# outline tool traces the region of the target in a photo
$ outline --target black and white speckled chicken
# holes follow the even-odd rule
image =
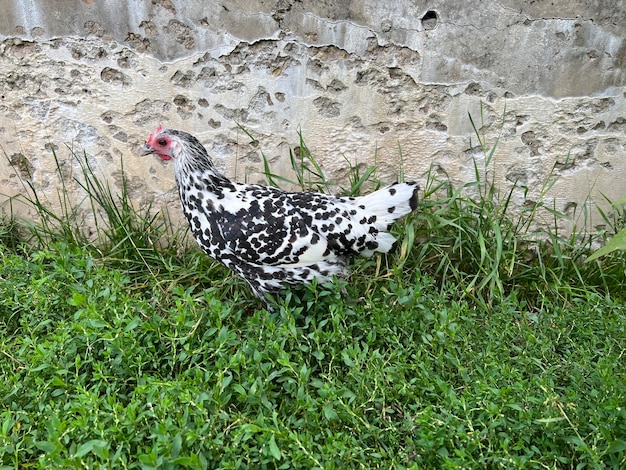
[[[266,294],[274,294],[288,286],[312,282],[315,277],[320,282],[347,275],[349,256],[354,255],[369,256],[375,252],[387,253],[397,241],[388,231],[393,222],[416,208],[418,185],[414,183],[396,183],[361,197],[337,197],[320,193],[288,192],[276,188],[253,184],[234,183],[218,172],[206,150],[196,138],[185,132],[159,127],[149,137],[142,149],[143,154],[155,154],[164,160],[174,160],[174,172],[184,212],[196,241],[204,252],[246,280],[256,295],[267,302]]]

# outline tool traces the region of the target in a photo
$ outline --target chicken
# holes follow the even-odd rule
[[[348,274],[348,260],[353,255],[371,256],[374,252],[388,253],[397,241],[388,231],[395,220],[416,209],[418,185],[412,182],[393,184],[361,197],[338,197],[319,193],[287,192],[276,188],[253,184],[234,183],[218,171],[203,145],[193,136],[185,132],[159,127],[149,137],[142,149],[143,154],[155,154],[163,160],[174,160],[174,172],[184,213],[194,238],[205,253],[221,263],[247,281],[255,295],[271,306],[266,294],[274,295],[285,287],[310,283],[316,278],[319,284]]]

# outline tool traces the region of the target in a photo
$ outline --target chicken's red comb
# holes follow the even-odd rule
[[[152,133],[150,135],[148,139],[148,142],[151,142],[154,137],[160,133],[163,129],[162,125],[159,125],[156,130]]]

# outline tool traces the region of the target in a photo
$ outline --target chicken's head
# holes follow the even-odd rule
[[[151,134],[146,142],[142,147],[141,151],[143,155],[155,154],[161,158],[161,159],[166,161],[176,157],[180,150],[180,144],[177,138],[175,138],[166,128],[165,130],[160,124],[157,129]]]

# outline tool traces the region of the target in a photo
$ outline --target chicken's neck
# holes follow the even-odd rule
[[[214,165],[208,154],[201,155],[197,155],[193,153],[187,153],[175,160],[175,177],[180,190],[187,191],[193,188],[199,191],[205,191],[215,193],[219,193],[226,189],[232,189],[233,185],[231,181],[217,170]]]

